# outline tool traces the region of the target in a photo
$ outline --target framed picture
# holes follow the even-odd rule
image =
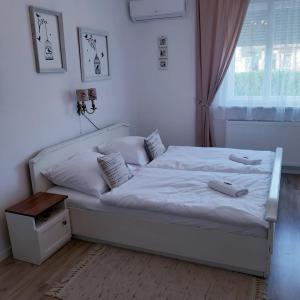
[[[162,70],[167,70],[168,66],[168,60],[166,59],[159,59],[159,69]]]
[[[167,36],[163,35],[159,37],[158,38],[158,46],[161,47],[167,47],[168,45]]]
[[[66,57],[64,39],[63,22],[62,13],[30,6],[29,9],[33,43],[36,66],[37,73],[61,73],[67,71]]]
[[[98,80],[109,79],[111,75],[110,67],[109,50],[109,40],[108,33],[103,31],[89,29],[83,28],[78,28],[80,52],[81,69],[82,81],[91,81]]]
[[[166,47],[159,47],[159,59],[163,59],[168,58],[168,48]]]

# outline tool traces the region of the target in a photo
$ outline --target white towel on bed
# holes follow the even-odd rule
[[[245,156],[238,156],[233,154],[232,153],[229,157],[230,160],[247,165],[257,165],[261,164],[262,160],[260,159],[249,159],[249,157]]]
[[[241,186],[233,184],[233,183],[226,181],[214,180],[212,180],[208,182],[208,186],[212,189],[222,193],[228,195],[232,197],[241,197],[248,194],[248,189],[245,188]]]

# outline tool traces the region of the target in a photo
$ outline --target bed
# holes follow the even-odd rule
[[[98,242],[103,242],[132,249],[169,256],[204,264],[228,269],[264,277],[268,276],[269,270],[278,205],[280,182],[282,153],[281,149],[277,149],[273,162],[272,172],[253,175],[245,174],[243,176],[254,178],[260,175],[266,182],[267,189],[263,191],[266,203],[264,213],[260,218],[261,224],[249,224],[242,227],[237,224],[231,224],[226,221],[218,222],[213,219],[207,219],[194,216],[172,214],[159,208],[151,211],[147,210],[143,207],[121,207],[117,205],[106,205],[112,204],[84,194],[55,186],[42,175],[41,171],[54,164],[61,162],[76,153],[89,150],[95,150],[97,145],[111,140],[115,138],[129,135],[129,127],[124,124],[116,124],[97,131],[44,149],[29,161],[30,172],[33,192],[46,191],[67,194],[69,198],[68,204],[71,218],[72,234],[76,238]],[[152,172],[172,172],[172,170],[141,170],[147,174],[156,174]],[[129,198],[136,195],[130,193],[125,197]],[[190,177],[194,172],[188,171]],[[194,171],[200,173],[204,176],[202,171]]]

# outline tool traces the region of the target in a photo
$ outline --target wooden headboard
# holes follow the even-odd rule
[[[65,160],[74,154],[87,151],[96,151],[96,146],[108,142],[112,139],[129,135],[129,125],[118,123],[88,134],[86,134],[46,148],[41,151],[33,158],[29,160],[29,164],[32,188],[34,193],[46,191],[54,185],[45,177],[41,173],[41,171],[56,164]]]

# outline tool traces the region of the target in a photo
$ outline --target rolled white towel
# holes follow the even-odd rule
[[[249,159],[249,157],[245,156],[238,156],[233,154],[232,153],[229,157],[230,160],[247,165],[257,165],[261,164],[262,160],[260,159]]]
[[[208,182],[208,186],[212,189],[222,193],[228,195],[232,197],[241,197],[247,194],[248,194],[248,189],[245,188],[234,184],[230,182],[226,181],[225,181],[212,180]]]

